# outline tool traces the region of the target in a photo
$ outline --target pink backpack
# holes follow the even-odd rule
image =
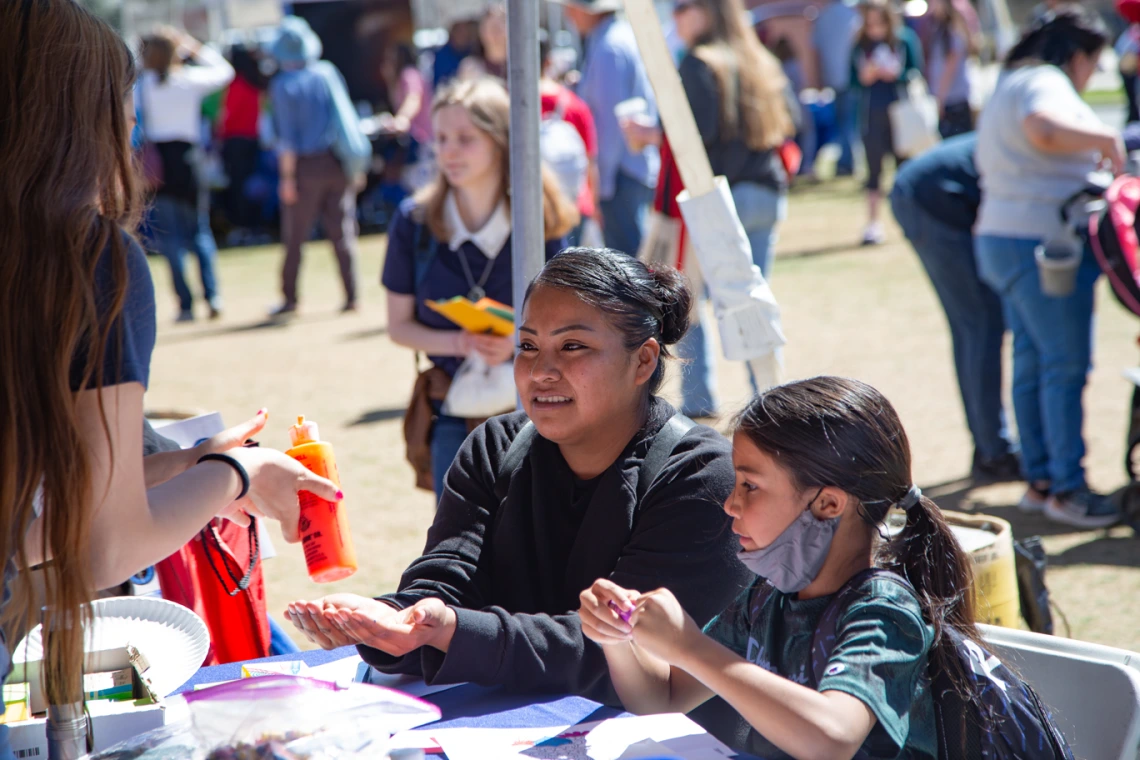
[[[1090,217],[1089,232],[1091,246],[1100,267],[1110,282],[1113,292],[1122,305],[1134,314],[1140,317],[1140,236],[1138,212],[1140,208],[1140,177],[1123,175],[1115,179],[1104,195],[1105,208]]]

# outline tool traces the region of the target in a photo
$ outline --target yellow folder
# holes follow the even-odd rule
[[[511,336],[514,332],[513,310],[508,306],[489,298],[484,298],[474,303],[464,296],[458,296],[451,299],[439,301],[427,301],[427,305],[465,330],[474,333],[490,333],[501,336]]]

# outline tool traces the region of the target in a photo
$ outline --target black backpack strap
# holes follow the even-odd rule
[[[681,413],[675,413],[665,424],[657,434],[639,469],[637,492],[638,504],[643,499],[649,487],[661,472],[677,445],[687,433],[697,425],[694,421]]]
[[[903,577],[889,570],[872,567],[858,573],[848,580],[834,596],[825,610],[813,634],[811,653],[811,667],[812,687],[816,688],[822,679],[831,654],[835,647],[838,621],[845,611],[856,601],[864,595],[864,588],[867,582],[874,579],[890,580],[904,586],[913,593],[912,585]]]
[[[533,423],[529,419],[516,435],[506,452],[498,470],[494,487],[496,495],[500,502],[506,497],[511,478],[529,452],[537,431]]]

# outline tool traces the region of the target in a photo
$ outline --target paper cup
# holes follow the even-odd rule
[[[1069,240],[1047,241],[1036,248],[1035,254],[1042,291],[1047,295],[1055,297],[1065,297],[1071,294],[1075,288],[1076,277],[1082,256],[1082,249]]]

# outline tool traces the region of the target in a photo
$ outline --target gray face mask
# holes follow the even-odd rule
[[[817,519],[811,511],[810,505],[769,546],[751,551],[740,551],[737,556],[744,565],[755,574],[766,579],[777,589],[786,594],[796,593],[807,587],[816,577],[824,564],[840,520],[839,517],[823,520]]]

